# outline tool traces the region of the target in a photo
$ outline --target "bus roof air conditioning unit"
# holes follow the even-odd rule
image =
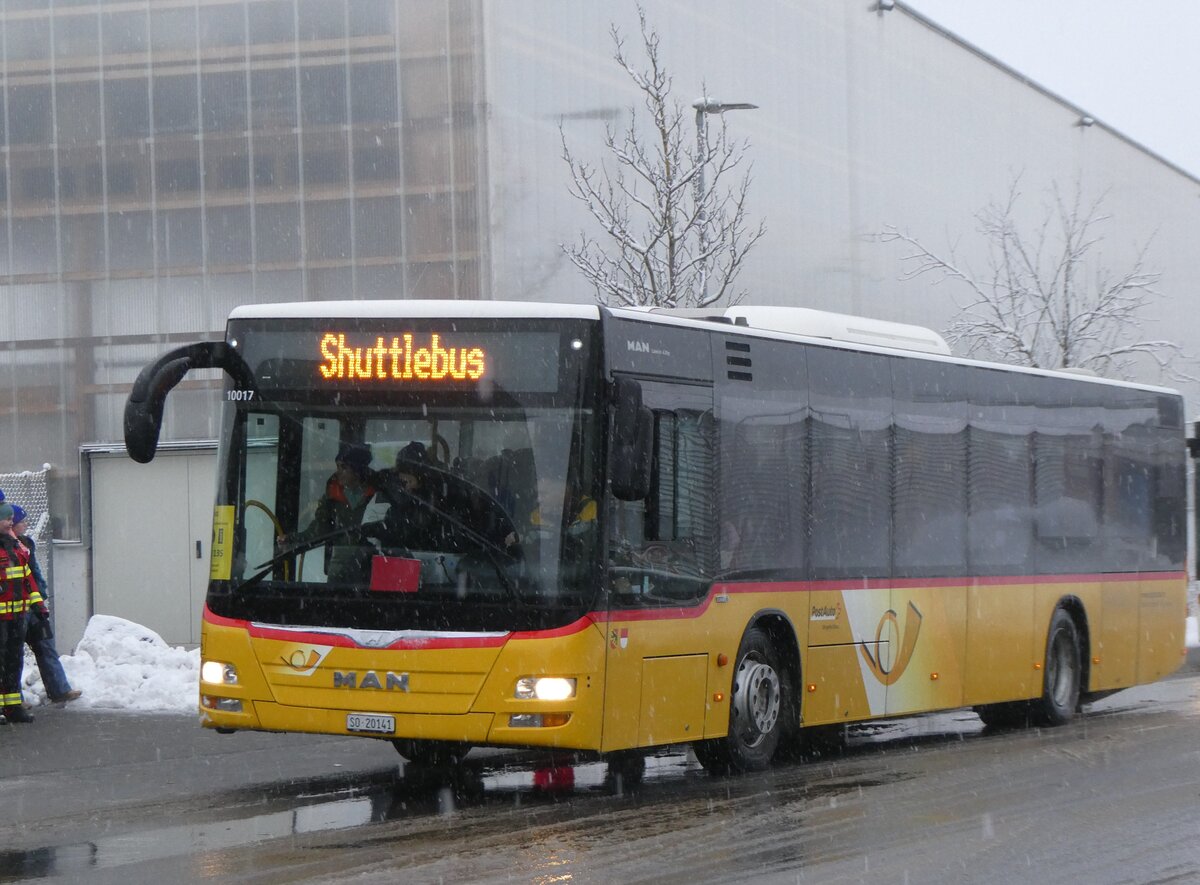
[[[938,332],[919,326],[804,308],[790,307],[737,305],[725,309],[724,314],[736,324],[761,329],[870,345],[945,355],[952,354],[948,345]]]

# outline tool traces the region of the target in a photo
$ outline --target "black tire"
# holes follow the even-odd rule
[[[469,745],[446,741],[407,739],[395,739],[391,742],[397,752],[410,762],[419,766],[431,768],[450,768],[458,765],[471,749]]]
[[[785,728],[783,712],[790,708],[786,696],[790,689],[777,652],[768,635],[760,629],[751,627],[744,635],[737,655],[729,697],[730,709],[729,731],[725,737],[696,743],[693,748],[702,766],[714,773],[760,771],[768,768],[776,752]]]
[[[642,785],[646,766],[644,753],[638,750],[613,752],[605,757],[606,767],[604,789],[612,795],[623,795],[627,792],[635,791]]]
[[[1041,699],[1034,702],[1031,711],[1033,720],[1044,725],[1057,726],[1069,722],[1074,716],[1079,705],[1082,671],[1080,640],[1074,619],[1062,608],[1056,610],[1051,620],[1047,640],[1044,669],[1043,692]]]

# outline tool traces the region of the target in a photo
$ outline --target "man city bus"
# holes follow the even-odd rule
[[[153,459],[167,393],[191,368],[221,368],[225,375],[210,581],[203,617],[200,716],[206,728],[362,735],[390,740],[409,759],[442,763],[477,745],[541,747],[616,753],[691,742],[702,764],[716,770],[758,770],[817,727],[968,706],[988,722],[1067,722],[1086,699],[1165,676],[1180,664],[1184,645],[1184,447],[1181,398],[1162,388],[955,359],[937,335],[919,328],[797,309],[743,307],[694,312],[495,302],[349,301],[246,306],[231,313],[225,340],[175,349],[142,371],[126,404],[126,448],[138,462]]]

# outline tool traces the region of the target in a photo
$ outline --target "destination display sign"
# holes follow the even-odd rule
[[[336,326],[328,322],[305,329],[282,329],[231,322],[228,337],[245,361],[262,395],[274,390],[419,390],[476,390],[481,386],[518,392],[557,393],[561,371],[562,334],[556,331],[437,328],[434,324],[376,324],[372,327]],[[568,359],[577,359],[574,349],[567,347]]]
[[[431,333],[422,345],[422,338],[409,333],[392,336],[390,341],[380,334],[373,344],[355,346],[344,332],[327,332],[321,337],[318,371],[321,378],[363,380],[477,381],[486,375],[488,362],[486,349],[476,346],[447,346],[438,333]]]

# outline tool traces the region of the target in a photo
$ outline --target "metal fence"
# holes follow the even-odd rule
[[[48,483],[51,466],[47,464],[39,471],[27,471],[12,473],[0,473],[0,489],[5,493],[5,500],[9,503],[22,506],[27,515],[27,532],[38,546],[40,554],[38,558],[44,570],[48,564],[50,552],[49,547],[51,539],[51,521],[48,503]]]

